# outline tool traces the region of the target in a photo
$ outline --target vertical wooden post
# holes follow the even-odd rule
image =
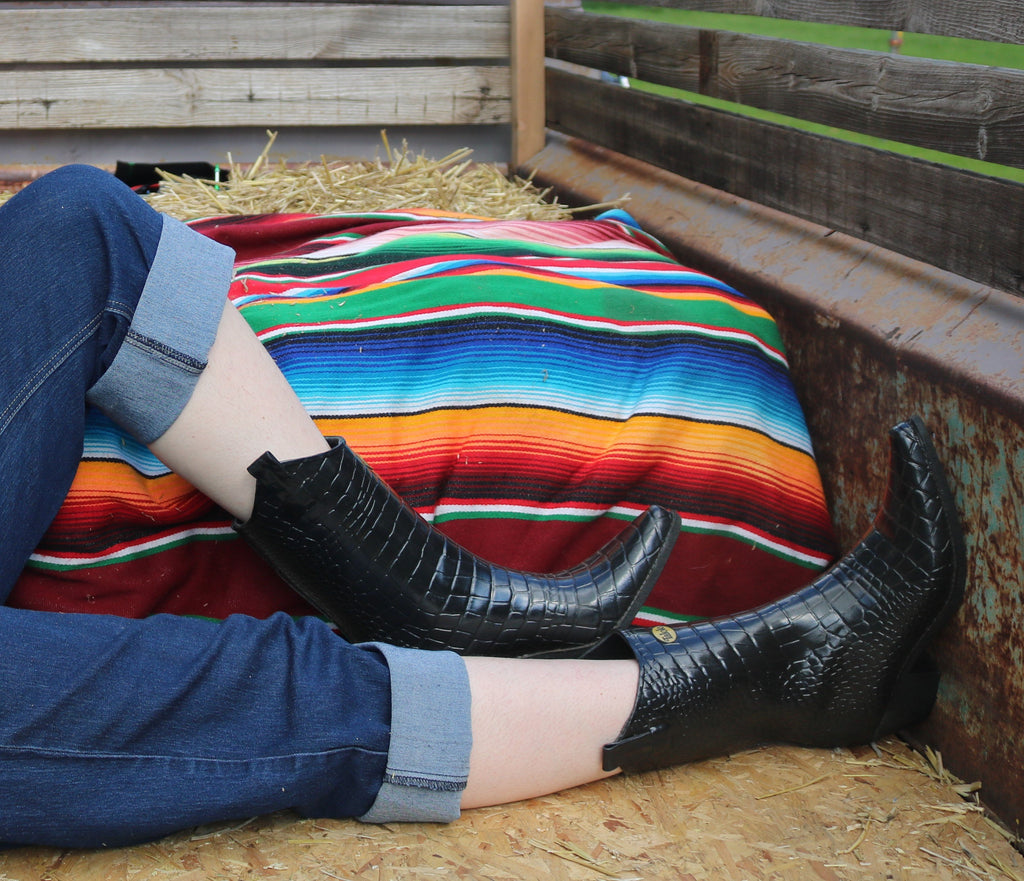
[[[545,136],[544,45],[544,0],[510,0],[511,30],[512,120],[511,165],[513,169],[543,148]]]

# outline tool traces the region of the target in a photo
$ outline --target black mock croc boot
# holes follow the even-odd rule
[[[641,771],[697,760],[776,741],[822,748],[869,742],[925,718],[935,699],[938,675],[923,653],[926,644],[957,609],[964,591],[965,551],[954,504],[926,428],[915,418],[892,429],[889,486],[881,512],[859,546],[805,588],[749,612],[677,628],[631,629],[621,634],[641,666],[639,694],[631,718],[617,741],[604,747],[605,770]]]
[[[248,469],[258,481],[252,518],[234,526],[296,591],[337,626],[343,636],[353,642],[380,641],[406,647],[452,650],[466,655],[580,657],[629,624],[649,594],[680,532],[678,514],[653,506],[604,547],[579,565],[557,574],[534,574],[505,569],[478,558],[433,528],[394,493],[341,439],[332,438],[329,453],[282,463],[267,452]]]

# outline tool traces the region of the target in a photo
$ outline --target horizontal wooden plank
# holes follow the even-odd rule
[[[88,62],[180,62],[278,60],[455,59],[508,59],[510,37],[508,8],[495,6],[413,7],[337,4],[262,4],[252,7],[189,5],[176,6],[153,3],[131,7],[0,9],[0,62],[50,64]]]
[[[690,104],[608,84],[555,69],[547,69],[548,126],[651,163],[672,172],[850,234],[958,274],[1015,293],[1024,293],[1024,185],[1003,181]]]
[[[1024,168],[1024,71],[907,57],[880,52],[835,48],[774,38],[708,30],[585,13],[568,9],[545,10],[546,53],[554,58],[848,130],[977,159]]]
[[[188,7],[197,5],[197,0],[0,0],[0,9],[33,8],[129,8],[141,5],[149,7]],[[435,7],[454,6],[508,6],[510,0],[375,0],[374,5],[407,6],[431,6]],[[286,5],[300,7],[311,5],[324,5],[325,0],[201,0],[203,6],[244,7],[268,5]],[[365,5],[367,0],[330,0],[332,5]]]
[[[625,4],[676,8],[701,11],[770,17],[775,18],[913,32],[1000,42],[1024,43],[1024,5],[1018,0],[844,0],[840,2],[822,2],[818,0],[618,0]]]
[[[228,68],[29,70],[6,72],[0,79],[0,130],[203,126],[408,125],[508,123],[510,116],[510,80],[508,67],[321,69],[303,67],[298,69]]]
[[[508,6],[509,0],[374,0],[377,5],[408,5],[442,7],[447,6]],[[269,3],[280,3],[282,0],[204,0],[204,2],[228,3],[241,6],[246,5]],[[139,0],[99,0],[99,2],[111,5],[135,5]],[[163,3],[174,2],[186,5],[196,2],[194,0],[140,0],[146,3]],[[298,5],[309,3],[322,3],[324,0],[288,0],[289,4]],[[331,0],[336,4],[356,4],[365,3],[365,0]],[[96,0],[76,0],[83,3],[96,2]]]

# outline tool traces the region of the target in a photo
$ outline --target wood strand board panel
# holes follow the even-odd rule
[[[897,741],[887,741],[879,757],[869,749],[830,751],[771,748],[657,773],[611,779],[546,798],[470,812],[452,825],[419,824],[363,825],[355,821],[300,820],[287,814],[185,832],[151,844],[105,851],[66,851],[33,847],[0,854],[0,877],[57,881],[156,881],[169,878],[204,881],[221,878],[374,881],[440,881],[455,878],[515,881],[593,881],[598,878],[691,881],[847,881],[891,878],[900,881],[1008,881],[1024,878],[1024,861],[978,810],[924,771],[922,760]]]
[[[851,131],[996,163],[1024,168],[1024,71],[901,56],[887,53],[829,47],[795,41],[589,14],[573,10],[548,8],[545,13],[546,52],[549,57]]]
[[[585,139],[691,179],[841,231],[1002,290],[1024,294],[1024,186],[886,152],[600,82],[550,67],[547,71],[547,125],[566,134]]]
[[[1017,0],[847,0],[825,3],[820,0],[620,0],[626,4],[666,7],[710,12],[760,16],[823,23],[904,31],[1009,43],[1024,43],[1024,5]]]
[[[4,64],[35,63],[48,65],[65,63],[184,62],[271,60],[279,62],[306,60],[487,59],[507,60],[509,53],[509,18],[507,8],[492,6],[470,7],[402,7],[340,4],[295,6],[265,4],[252,9],[233,6],[166,5],[154,3],[129,8],[109,7],[69,8],[0,8],[0,58]]]
[[[404,67],[360,69],[270,68],[172,68],[53,70],[12,71],[0,78],[0,130],[263,126],[492,124],[510,121],[509,69],[505,67]]]

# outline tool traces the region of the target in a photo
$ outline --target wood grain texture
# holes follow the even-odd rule
[[[577,136],[705,184],[796,215],[1003,290],[1024,293],[1024,186],[882,151],[604,83],[556,69],[548,69],[548,126],[570,135]]]
[[[403,67],[360,69],[271,68],[213,69],[208,68],[40,70],[12,71],[0,78],[0,129],[263,126],[488,124],[509,122],[510,90],[508,67]]]
[[[0,60],[8,64],[27,63],[212,62],[327,60],[411,60],[442,57],[448,59],[507,59],[509,50],[509,18],[507,8],[492,6],[469,7],[414,7],[310,4],[295,6],[264,3],[252,8],[229,6],[172,6],[154,3],[125,8],[0,9]]]
[[[972,158],[1024,168],[1024,71],[939,61],[864,50],[841,49],[785,40],[589,14],[569,9],[547,9],[546,14],[546,52],[549,57],[843,129]]]
[[[512,0],[512,61],[513,83],[512,92],[514,125],[512,144],[512,163],[519,164],[539,151],[544,145],[545,130],[544,29],[544,0]]]

